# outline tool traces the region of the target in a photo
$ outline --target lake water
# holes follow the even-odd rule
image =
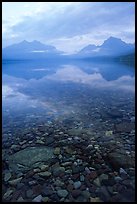
[[[22,62],[15,61],[11,62],[4,62],[2,69],[2,100],[3,132],[6,136],[2,138],[4,140],[7,138],[5,133],[10,132],[13,139],[16,129],[31,126],[45,122],[49,123],[54,120],[62,120],[67,126],[67,120],[69,124],[69,129],[77,123],[77,126],[93,126],[98,132],[102,128],[107,128],[106,120],[111,128],[113,124],[119,120],[129,120],[134,117],[134,99],[135,85],[134,68],[113,62],[106,63],[106,62],[95,63],[88,61],[82,61],[64,62],[62,65],[60,62],[30,61],[24,61]],[[115,110],[122,117],[114,118],[108,113],[115,113]]]
[[[111,61],[107,62],[94,62],[86,60],[68,61],[63,62],[57,61],[5,61],[2,65],[2,134],[3,156],[3,201],[13,201],[20,200],[31,201],[45,189],[44,185],[52,187],[53,195],[49,195],[50,201],[60,201],[58,196],[60,188],[68,189],[68,185],[72,184],[79,178],[74,178],[77,174],[82,177],[79,184],[85,191],[89,191],[90,197],[85,197],[86,193],[73,200],[70,194],[65,191],[68,196],[64,202],[69,200],[74,202],[100,199],[104,201],[117,201],[121,202],[128,201],[134,201],[135,189],[134,165],[135,157],[135,129],[134,125],[135,119],[135,82],[134,67],[129,66]],[[104,184],[98,184],[94,179],[101,176],[104,178],[104,172],[106,181]],[[49,166],[48,173],[39,173],[42,169],[41,165],[47,165],[47,162]],[[63,175],[56,172],[53,172],[61,166],[63,166]],[[63,183],[63,187],[58,187],[57,178]],[[127,173],[121,173],[120,167],[125,169]],[[104,188],[106,190],[110,193],[104,195]],[[57,158],[52,158],[53,151]],[[122,183],[119,183],[117,176],[119,176]],[[41,191],[35,190],[35,184],[37,189],[41,189]],[[32,181],[32,186],[28,183]],[[123,188],[123,192],[118,190]],[[36,173],[33,172],[34,167]],[[109,185],[111,189],[108,189]]]

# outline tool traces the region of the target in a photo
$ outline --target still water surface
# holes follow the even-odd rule
[[[135,86],[134,67],[127,66],[119,63],[111,62],[108,63],[104,62],[95,63],[87,61],[72,61],[60,63],[61,62],[31,61],[9,61],[3,62],[2,73],[2,106],[3,128],[3,143],[8,139],[13,141],[17,134],[25,128],[27,128],[46,123],[50,124],[54,121],[60,122],[63,126],[67,126],[69,128],[85,128],[92,127],[94,131],[99,132],[107,130],[113,130],[114,124],[123,121],[129,121],[134,120],[134,98]]]

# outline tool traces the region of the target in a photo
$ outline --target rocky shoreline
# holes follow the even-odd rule
[[[98,132],[100,133],[94,132],[92,128],[80,127],[76,129],[58,125],[54,123],[42,125],[38,125],[35,129],[29,131],[25,134],[21,138],[17,137],[14,143],[8,142],[3,143],[2,168],[3,166],[2,183],[2,193],[4,202],[87,202],[135,202],[135,139],[134,122],[130,121],[131,122],[122,122],[115,125],[113,130],[110,129]]]

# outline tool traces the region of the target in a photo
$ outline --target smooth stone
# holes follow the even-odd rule
[[[27,141],[28,140],[24,140],[24,141],[18,143],[21,145],[25,144]]]
[[[59,167],[61,166],[54,168],[53,171],[53,175],[55,176],[59,176],[60,174],[65,172],[65,168],[63,167]]]
[[[61,166],[65,167],[73,165],[72,164],[72,162],[63,162],[65,163],[61,163]]]
[[[80,181],[83,182],[84,182],[85,178],[84,175],[80,175]]]
[[[43,144],[45,143],[41,140],[37,140],[36,143],[37,144]]]
[[[37,184],[38,183],[34,180],[32,181],[30,181],[28,182],[30,186]]]
[[[105,174],[101,174],[99,177],[100,182],[102,182],[102,180],[108,180],[108,175]]]
[[[20,180],[21,181],[23,177],[18,178],[13,180],[8,181],[9,184],[13,186],[16,186],[19,182],[20,184]]]
[[[43,171],[48,170],[49,166],[50,165],[43,165],[40,167],[41,171]]]
[[[60,153],[60,148],[58,147],[57,146],[54,150],[54,154],[57,155],[61,154]]]
[[[122,168],[121,167],[119,171],[121,175],[122,174],[128,175],[127,174],[127,172]]]
[[[47,196],[49,196],[53,194],[54,192],[51,186],[47,186],[47,184],[44,184],[42,188],[42,195]]]
[[[4,177],[4,181],[7,182],[11,177],[12,176],[10,172],[9,171],[5,173]]]
[[[48,202],[49,200],[49,198],[47,197],[42,197],[42,202]]]
[[[43,172],[38,173],[39,176],[46,177],[47,178],[51,176],[51,172],[47,171]]]
[[[62,198],[63,196],[63,198],[67,197],[68,193],[68,191],[66,190],[58,190],[57,193],[58,196]]]
[[[9,156],[8,158],[9,162],[9,166],[12,170],[17,171],[19,170],[19,166],[18,168],[17,164],[20,164],[24,166],[26,171],[30,169],[35,168],[37,162],[39,166],[40,164],[38,163],[46,161],[47,162],[54,157],[53,150],[52,148],[46,147],[26,147],[28,148],[19,151],[14,154]]]
[[[34,202],[41,202],[42,201],[42,197],[43,196],[39,195],[32,200]]]
[[[96,198],[90,197],[90,202],[104,202],[98,197],[94,197]]]
[[[19,202],[24,202],[25,201],[22,197],[21,195],[17,200]]]
[[[106,131],[105,134],[107,136],[111,136],[113,133],[113,131]]]
[[[99,178],[97,177],[93,182],[96,186],[100,187],[101,186]]]
[[[27,189],[26,196],[29,198],[31,198],[33,194],[33,192],[30,188],[28,191]]]
[[[102,201],[103,199],[104,202],[108,202],[110,198],[110,194],[108,192],[106,187],[105,186],[101,186],[99,190],[98,194]]]
[[[11,189],[7,189],[6,193],[3,195],[3,199],[7,199],[13,192],[13,190]]]
[[[76,190],[72,190],[71,195],[72,193],[73,198],[77,198],[81,193],[81,190],[75,189]]]
[[[73,184],[75,189],[77,189],[81,187],[81,181],[76,181],[78,182],[74,182],[74,184]]]

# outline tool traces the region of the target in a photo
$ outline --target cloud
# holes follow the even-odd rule
[[[111,35],[122,38],[129,42],[134,42],[135,22],[135,14],[134,10],[135,4],[132,2],[30,2],[21,4],[17,3],[11,4],[13,3],[8,2],[2,10],[6,13],[7,4],[15,12],[10,13],[13,17],[12,20],[7,19],[5,14],[3,20],[8,20],[8,27],[3,21],[3,41],[11,42],[11,34],[18,36],[13,42],[21,41],[25,39],[30,41],[36,39],[41,41],[45,43],[51,43],[63,50],[64,48],[66,52],[72,52],[90,43],[98,44],[103,42],[107,38]],[[18,10],[22,7],[22,11],[20,15]],[[9,36],[4,33],[11,33]],[[14,20],[18,18],[18,22]],[[72,47],[67,49],[64,47]],[[15,8],[13,6],[17,4]],[[67,46],[70,44],[71,42],[71,46]]]

